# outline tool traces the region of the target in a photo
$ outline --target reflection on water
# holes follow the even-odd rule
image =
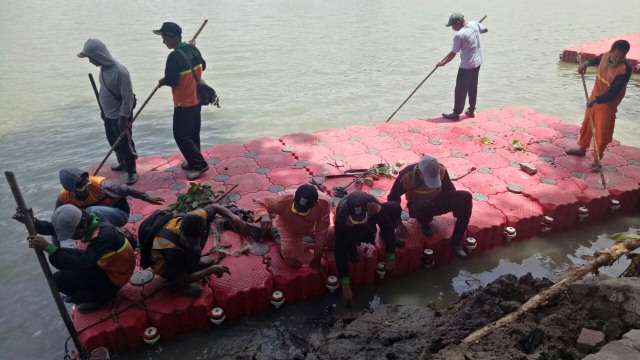
[[[169,19],[180,24],[189,38],[205,17],[210,22],[197,40],[209,67],[203,76],[221,95],[223,108],[203,110],[202,147],[259,137],[384,121],[450,49],[453,31],[443,26],[452,11],[462,11],[470,20],[489,15],[484,22],[490,30],[482,39],[485,58],[480,77],[478,110],[520,105],[557,116],[570,123],[582,122],[585,98],[575,66],[558,63],[558,55],[564,47],[636,31],[638,15],[611,20],[594,15],[593,9],[602,5],[595,0],[582,0],[579,7],[572,3],[544,0],[533,2],[457,2],[454,9],[448,2],[409,0],[380,2],[364,1],[215,1],[191,0],[189,8],[179,1],[115,2],[8,0],[0,2],[0,44],[0,154],[3,170],[15,170],[26,200],[38,217],[50,218],[58,188],[57,170],[70,166],[86,167],[100,161],[106,151],[104,131],[86,73],[98,74],[96,68],[75,56],[88,37],[102,39],[116,58],[129,68],[138,99],[145,99],[161,77],[168,50],[150,31]],[[563,240],[549,237],[501,248],[486,254],[358,290],[358,306],[364,310],[377,294],[382,303],[424,304],[433,301],[444,304],[471,287],[483,284],[506,272],[554,277],[573,262],[577,246],[593,247],[587,240],[596,233],[565,233]],[[14,203],[7,186],[0,186],[0,226],[5,236],[0,261],[5,271],[0,272],[0,347],[6,355],[28,359],[59,358],[66,334],[32,252],[26,249],[24,227],[10,220]],[[239,342],[264,337],[266,347],[281,340],[272,323],[303,333],[318,329],[305,319],[321,316],[326,305],[339,300],[336,294],[323,299],[292,306],[165,343],[136,355],[154,359],[192,357],[209,358],[236,350]],[[139,153],[167,155],[177,151],[171,132],[171,101],[169,89],[158,90],[136,122],[134,132]],[[393,119],[432,117],[451,110],[458,59],[435,72]],[[639,126],[640,110],[640,86],[635,76],[618,113],[615,136],[624,144],[640,146]],[[625,230],[637,217],[602,223],[599,233]],[[628,9],[628,1],[611,0],[611,6]],[[586,76],[588,84],[594,83],[592,72]]]

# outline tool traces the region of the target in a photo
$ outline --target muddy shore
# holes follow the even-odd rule
[[[640,278],[611,278],[604,276],[592,276],[572,284],[566,293],[528,314],[518,321],[495,331],[481,341],[469,347],[461,346],[460,341],[474,331],[512,312],[533,296],[554,283],[545,278],[537,279],[528,274],[518,278],[513,275],[504,275],[486,286],[463,294],[457,301],[445,308],[425,307],[405,305],[382,305],[347,323],[339,319],[325,339],[312,339],[296,338],[296,334],[287,334],[291,341],[306,346],[294,347],[289,345],[263,352],[260,347],[249,344],[242,352],[230,355],[224,359],[306,359],[310,360],[367,359],[523,359],[549,360],[554,359],[581,359],[599,349],[603,344],[593,348],[586,348],[577,343],[581,330],[586,328],[603,332],[605,336],[605,343],[618,339],[626,332],[640,326]]]

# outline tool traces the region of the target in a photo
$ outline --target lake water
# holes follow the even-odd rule
[[[485,60],[480,75],[478,111],[514,105],[526,106],[576,124],[582,121],[585,100],[581,82],[574,65],[558,63],[558,54],[567,46],[639,31],[640,8],[627,1],[609,0],[606,9],[620,9],[616,16],[602,16],[602,1],[586,0],[578,2],[542,1],[461,1],[455,2],[406,0],[390,1],[229,1],[84,1],[0,0],[0,156],[2,169],[15,172],[26,200],[38,217],[50,217],[59,187],[57,171],[65,166],[85,167],[99,162],[107,151],[103,128],[87,74],[98,74],[97,68],[76,57],[87,38],[103,39],[114,57],[130,69],[139,104],[150,94],[162,74],[168,50],[151,31],[167,20],[181,24],[185,38],[191,37],[205,18],[210,21],[196,42],[208,64],[204,77],[221,95],[222,109],[203,109],[202,148],[225,142],[243,142],[253,138],[384,121],[450,50],[453,31],[444,26],[451,12],[460,11],[470,20],[485,16],[489,33],[481,35]],[[425,304],[432,301],[451,302],[460,292],[487,282],[506,272],[554,277],[579,260],[579,255],[610,244],[597,235],[640,227],[638,213],[625,217],[614,217],[598,225],[502,248],[465,261],[418,273],[358,292],[358,305],[363,309],[377,295],[383,303]],[[24,226],[9,219],[16,205],[4,180],[0,186],[0,226],[4,235],[0,263],[0,349],[7,358],[39,359],[63,357],[63,342],[67,336],[33,252],[26,247]],[[265,346],[281,341],[273,324],[304,335],[317,330],[307,319],[321,315],[324,304],[338,301],[338,296],[322,299],[242,320],[235,324],[190,335],[125,357],[159,359],[216,358],[221,354],[235,352],[243,341],[262,339]],[[137,119],[133,132],[140,155],[168,155],[178,150],[171,134],[171,98],[169,88],[160,89]],[[427,118],[451,111],[458,58],[437,71],[393,119]],[[635,76],[618,111],[615,137],[627,145],[640,146],[640,80]],[[586,76],[589,89],[594,81],[593,71]]]

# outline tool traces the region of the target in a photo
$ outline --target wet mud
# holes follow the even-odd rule
[[[618,339],[627,331],[640,325],[640,278],[611,278],[603,276],[591,277],[572,284],[565,293],[546,304],[528,313],[521,319],[495,331],[476,344],[465,346],[459,342],[474,331],[514,311],[532,297],[554,283],[545,278],[539,279],[527,274],[519,278],[513,275],[504,275],[486,286],[463,294],[457,301],[446,307],[398,305],[381,305],[352,321],[337,320],[329,334],[323,339],[302,338],[294,334],[283,334],[283,347],[262,351],[260,346],[248,344],[245,351],[225,357],[229,359],[417,359],[457,360],[482,359],[580,359],[598,350],[602,344],[594,348],[586,348],[576,343],[583,327],[605,333],[605,343]]]

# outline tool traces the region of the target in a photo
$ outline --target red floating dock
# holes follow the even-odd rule
[[[632,71],[637,74],[640,73],[640,32],[629,34],[579,45],[564,49],[560,56],[561,61],[573,63],[578,63],[577,56],[580,53],[582,57],[582,61],[586,61],[604,52],[609,51],[614,41],[619,40],[627,40],[631,45],[630,51],[627,55],[627,59],[632,68]]]
[[[439,118],[410,120],[319,131],[313,134],[288,134],[279,139],[259,138],[243,144],[224,144],[213,146],[203,152],[211,168],[202,179],[195,181],[223,190],[228,185],[238,185],[227,198],[243,208],[253,209],[253,199],[295,188],[312,180],[331,195],[335,186],[346,186],[353,178],[325,179],[326,175],[339,174],[346,170],[368,168],[380,162],[411,164],[418,161],[423,154],[434,156],[447,167],[456,187],[473,194],[473,211],[466,236],[476,238],[477,245],[472,255],[501,245],[507,241],[522,241],[547,232],[573,228],[583,222],[596,222],[621,213],[636,211],[640,197],[640,149],[613,142],[606,149],[602,164],[620,169],[625,173],[622,181],[605,189],[592,189],[581,178],[590,168],[590,155],[583,158],[568,156],[563,151],[576,145],[578,127],[551,116],[524,107],[510,107],[479,112],[474,119],[452,122]],[[230,320],[272,308],[282,295],[285,305],[326,293],[326,279],[307,266],[297,269],[289,268],[281,258],[275,245],[271,244],[269,252],[261,256],[233,254],[243,246],[238,235],[225,230],[221,235],[221,244],[230,246],[222,264],[229,267],[231,274],[218,278],[213,276],[203,283],[203,295],[196,300],[169,292],[163,279],[158,278],[139,288],[128,283],[120,292],[116,301],[94,313],[83,315],[73,309],[73,320],[87,349],[105,346],[112,352],[121,352],[152,341],[154,330],[164,339],[225,319]],[[451,235],[455,221],[451,214],[436,217],[432,223],[434,235],[426,239],[420,232],[415,219],[407,219],[406,200],[402,199],[403,214],[409,233],[405,247],[396,249],[396,277],[431,264],[422,255],[430,248],[434,266],[456,259],[446,241]],[[187,190],[190,184],[180,166],[182,155],[176,153],[166,158],[155,156],[142,157],[138,160],[139,180],[135,186],[165,199],[167,204],[174,203],[178,194]],[[349,263],[351,284],[355,287],[380,281],[376,273],[377,263],[386,261],[384,243],[379,237],[375,243],[358,246],[360,262]],[[132,211],[127,228],[134,232],[142,220],[157,208],[138,200],[129,200]],[[394,180],[383,178],[363,190],[385,202]],[[330,242],[324,255],[323,264],[332,276],[337,276],[333,246]],[[124,177],[105,166],[99,175],[124,181]],[[515,139],[527,147],[528,151],[514,151],[509,144]],[[521,163],[531,164],[538,171],[531,176],[521,170]],[[212,250],[214,240],[210,238],[204,252]],[[459,179],[473,166],[476,170]],[[631,48],[640,50],[639,43]]]

